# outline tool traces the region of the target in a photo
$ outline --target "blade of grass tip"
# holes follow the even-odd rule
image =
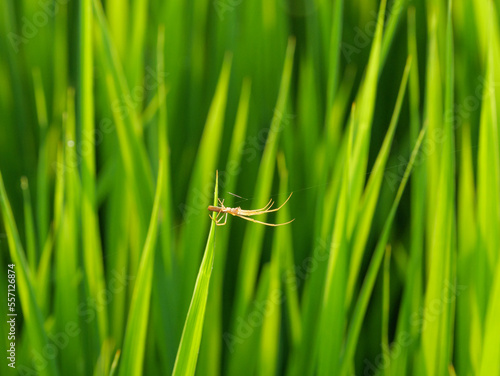
[[[341,367],[339,375],[343,376],[347,375],[353,360],[363,320],[373,289],[390,233],[396,212],[417,155],[427,129],[423,128],[413,150],[408,164],[406,168],[395,198],[390,211],[383,228],[382,232],[371,260],[356,303],[354,309],[349,326]]]
[[[111,357],[112,357],[112,353],[114,349],[114,341],[109,338],[103,341],[101,346],[101,350],[93,371],[93,376],[106,376],[109,374]]]
[[[222,343],[220,339],[223,329],[223,286],[227,255],[229,238],[232,221],[226,224],[224,231],[219,232],[215,251],[215,255],[217,262],[214,267],[211,285],[206,310],[206,320],[212,324],[204,326],[200,351],[199,364],[200,371],[206,374],[215,375],[221,374],[222,348]],[[224,188],[226,192],[234,192],[237,184],[237,179],[238,175],[233,172],[239,171],[243,154],[241,148],[245,141],[250,101],[251,87],[251,79],[245,78],[242,86],[235,123],[231,140],[229,153],[224,173],[225,181]],[[234,196],[230,195],[226,198],[225,205],[233,208]]]
[[[177,354],[173,372],[173,376],[192,376],[195,372],[203,328],[206,305],[208,295],[210,279],[214,261],[215,240],[216,224],[212,221],[203,258],[199,271],[192,297],[191,303],[186,318],[182,335]],[[215,184],[213,205],[217,207],[218,201],[218,172],[217,170]]]
[[[48,155],[47,142],[48,124],[46,102],[40,70],[38,67],[33,69],[33,81],[38,122],[40,130],[40,142],[38,157],[36,189],[37,207],[37,216],[38,244],[40,248],[44,244],[49,228],[49,204],[48,181],[49,172],[48,169]]]
[[[120,376],[138,375],[142,374],[144,354],[145,350],[149,311],[153,278],[153,267],[157,236],[158,222],[158,216],[164,181],[164,169],[160,160],[157,184],[153,208],[146,240],[142,254],[131,301],[123,347],[123,353],[120,366]]]
[[[121,351],[122,350],[118,349],[115,354],[112,362],[111,365],[109,373],[109,376],[115,376],[116,372],[117,373],[119,361],[121,353]]]
[[[2,173],[0,171],[0,204],[12,262],[16,266],[12,267],[16,275],[16,282],[18,287],[19,297],[26,326],[27,333],[29,336],[32,349],[42,355],[44,350],[48,343],[48,338],[44,328],[43,319],[35,298],[35,294],[31,275],[29,267],[25,257],[21,242],[12,211],[5,189]],[[36,371],[41,375],[51,376],[55,376],[59,374],[54,357],[47,357],[45,367],[36,367]]]
[[[456,372],[454,367],[451,363],[448,367],[449,375],[452,376],[456,376]]]
[[[407,85],[411,64],[411,57],[408,57],[390,124],[382,145],[372,170],[365,190],[362,197],[359,205],[360,209],[354,237],[350,264],[349,269],[349,279],[347,289],[347,306],[349,307],[352,299],[355,286],[358,277],[363,255],[370,232],[372,222],[379,196],[382,183],[385,177],[387,177],[385,167],[387,162],[398,121]]]
[[[25,231],[26,241],[27,247],[27,256],[29,265],[31,270],[35,271],[37,263],[37,250],[35,229],[34,220],[31,202],[31,197],[28,183],[28,179],[25,177],[21,177],[21,186],[23,193],[24,209]]]

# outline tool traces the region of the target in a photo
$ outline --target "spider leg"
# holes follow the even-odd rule
[[[270,199],[270,200],[266,206],[260,209],[250,210],[248,211],[261,211],[269,209],[274,203],[272,199]]]
[[[222,226],[226,224],[228,215],[228,213],[226,213],[224,217],[224,222],[219,224],[218,222],[217,224],[218,226]],[[222,220],[222,216],[220,220],[221,222]]]
[[[272,209],[268,208],[268,209],[264,211],[267,212],[273,212],[277,211],[283,207],[288,201],[292,195],[294,193],[292,192],[289,196],[278,208]]]
[[[224,204],[224,199],[221,201],[220,197],[218,200],[222,208],[224,208],[223,202]]]
[[[294,221],[295,219],[295,218],[287,222],[278,224],[273,224],[260,221],[256,220],[252,218],[247,217],[240,215],[235,215],[243,219],[253,222],[269,226],[273,226],[274,227],[288,224]]]
[[[214,218],[214,216],[209,214],[209,216],[213,221],[217,223],[217,219],[220,213],[217,213],[215,216]]]

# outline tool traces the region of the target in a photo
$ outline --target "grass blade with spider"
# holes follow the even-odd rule
[[[202,262],[198,274],[190,305],[185,322],[180,343],[178,349],[173,372],[173,376],[191,376],[195,374],[196,366],[203,327],[205,312],[209,290],[210,279],[214,262],[215,246],[216,224],[212,221]],[[218,200],[218,172],[215,179],[214,197],[214,205],[216,205]]]

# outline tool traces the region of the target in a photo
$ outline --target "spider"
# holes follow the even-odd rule
[[[221,226],[226,224],[228,214],[239,217],[243,219],[257,223],[263,224],[269,226],[279,226],[288,224],[292,222],[295,218],[287,222],[278,224],[273,224],[259,221],[249,217],[259,215],[271,212],[275,212],[282,208],[290,198],[293,191],[283,204],[277,208],[271,209],[274,203],[271,198],[266,206],[260,209],[250,210],[244,210],[239,207],[233,208],[223,206],[224,200],[218,200],[221,207],[217,206],[208,206],[209,211],[217,213],[215,216],[209,214],[210,218],[215,222],[217,226]],[[221,213],[223,215],[219,218],[218,218]],[[224,222],[221,222],[224,217]]]

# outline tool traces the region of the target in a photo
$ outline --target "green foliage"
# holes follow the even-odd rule
[[[1,374],[39,375],[291,375],[495,375],[500,373],[500,141],[499,122],[500,36],[497,1],[406,0],[386,1],[228,1],[92,0],[41,2],[4,0],[0,6],[0,114],[0,269],[15,263],[16,371],[2,363]],[[294,222],[285,226],[268,227],[229,215],[226,226],[218,227],[208,216],[208,204],[255,209],[263,206],[272,198],[279,206],[292,191],[294,195],[282,209],[255,219],[272,223]],[[8,283],[0,278],[0,303],[7,309]],[[5,354],[11,345],[2,339],[0,348]],[[8,338],[8,328],[0,327],[1,339]]]

